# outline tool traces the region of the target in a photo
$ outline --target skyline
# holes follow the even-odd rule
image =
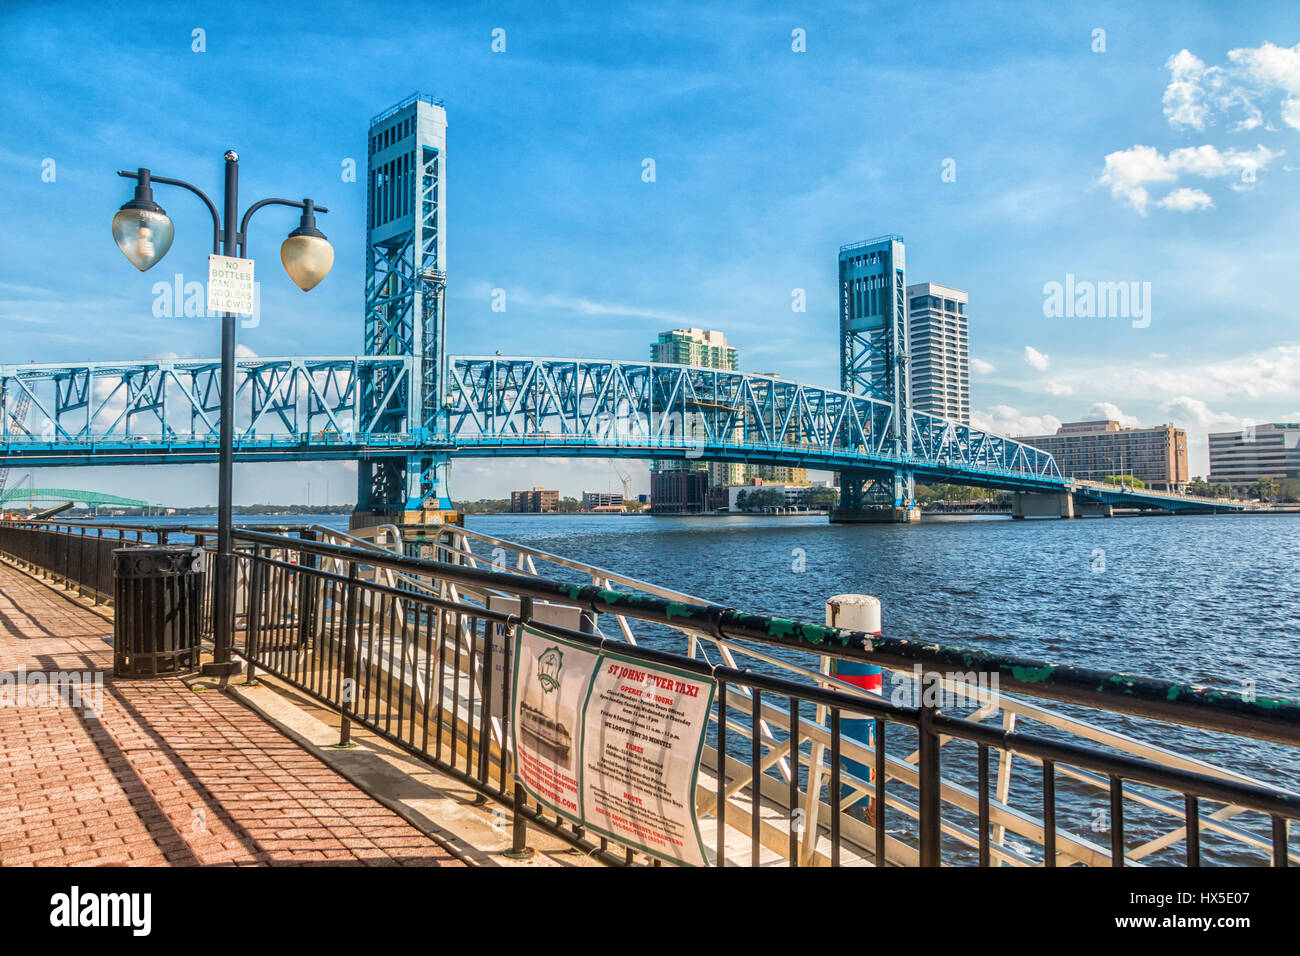
[[[249,244],[264,284],[261,325],[239,331],[242,348],[260,356],[360,351],[364,185],[345,179],[349,159],[364,180],[366,120],[416,89],[445,99],[449,115],[448,335],[451,352],[590,356],[641,360],[658,332],[681,326],[723,330],[746,371],[772,371],[810,384],[837,385],[835,259],[840,245],[891,231],[905,236],[911,254],[907,278],[970,291],[972,423],[1006,435],[1048,433],[1060,422],[1098,417],[1188,429],[1192,474],[1206,474],[1206,434],[1253,422],[1300,421],[1300,339],[1294,324],[1295,153],[1300,122],[1300,16],[1206,4],[1184,11],[1176,25],[1110,5],[1048,18],[1036,12],[978,17],[949,6],[953,35],[973,38],[962,61],[919,45],[934,14],[903,13],[895,43],[876,37],[870,17],[678,10],[670,26],[646,15],[568,12],[539,19],[519,8],[455,8],[418,41],[348,24],[346,7],[328,5],[300,39],[304,55],[280,62],[273,52],[302,26],[293,4],[241,13],[239,31],[222,31],[219,12],[176,15],[131,5],[110,18],[48,23],[34,7],[5,9],[1,100],[12,123],[0,154],[0,209],[31,226],[27,242],[9,242],[0,284],[0,364],[216,354],[217,321],[155,316],[156,284],[202,279],[206,238],[202,207],[172,190],[158,197],[176,222],[175,246],[150,274],[133,274],[110,242],[107,222],[129,192],[114,170],[142,165],[216,189],[223,150],[240,149],[248,195],[276,194],[296,182],[332,211],[319,221],[337,251],[334,273],[307,299],[274,266],[274,248],[295,221],[259,219]],[[84,487],[182,506],[214,497],[215,467],[162,465],[149,469],[41,469],[36,484]],[[458,461],[450,479],[454,497],[506,497],[514,487],[611,490],[605,462]],[[354,493],[354,467],[314,465],[237,467],[237,503],[302,498],[291,489],[329,484],[336,501]],[[1147,315],[1093,318],[1048,317],[1050,284],[1137,282]],[[380,80],[363,69],[381,50],[402,65]],[[252,65],[276,80],[263,88],[238,76]],[[634,472],[634,490],[649,490],[644,464]],[[505,29],[505,51],[492,52],[495,29]],[[214,100],[230,73],[233,92]],[[801,289],[807,312],[790,310]]]

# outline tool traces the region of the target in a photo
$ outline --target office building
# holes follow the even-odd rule
[[[907,286],[912,398],[914,410],[962,424],[969,424],[970,406],[967,311],[968,295],[965,291],[932,283],[921,283]]]
[[[657,341],[651,345],[651,361],[730,370],[737,370],[738,365],[736,349],[728,346],[723,333],[692,328],[672,330],[660,333]]]
[[[624,502],[621,493],[593,492],[587,492],[583,491],[581,507],[583,511],[593,511],[597,509],[624,508]]]
[[[530,490],[512,491],[510,511],[514,513],[552,513],[558,511],[559,491],[535,487]]]
[[[1189,480],[1186,431],[1169,425],[1146,428],[1123,427],[1116,420],[1065,423],[1053,435],[1017,437],[1019,441],[1052,454],[1063,476],[1098,482],[1112,475],[1127,475],[1137,478],[1153,490],[1184,490]]]
[[[1209,452],[1210,474],[1207,480],[1212,484],[1225,484],[1239,488],[1247,487],[1262,477],[1272,478],[1280,482],[1289,479],[1300,479],[1300,422],[1250,425],[1233,432],[1215,433],[1209,434]]]

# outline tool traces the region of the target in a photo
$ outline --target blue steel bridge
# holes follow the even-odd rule
[[[404,415],[395,429],[393,412],[404,413],[415,362],[409,357],[350,356],[239,359],[236,380],[236,459],[244,462],[498,456],[673,458],[744,462],[857,472],[888,481],[901,471],[915,480],[950,482],[1042,494],[1068,493],[1111,503],[1200,511],[1213,506],[1203,500],[1086,485],[1063,477],[1051,455],[1022,443],[911,410],[908,449],[896,447],[894,406],[880,399],[753,374],[656,363],[562,358],[451,356],[447,359],[447,395],[440,432],[408,427]],[[177,360],[134,363],[0,366],[0,389],[7,400],[24,395],[40,428],[21,426],[5,413],[0,452],[9,467],[216,462],[218,450],[219,360]],[[369,406],[360,400],[366,393],[379,395]]]
[[[582,358],[446,355],[445,113],[440,101],[417,93],[371,119],[368,140],[364,355],[238,359],[236,375],[234,442],[237,462],[357,460],[359,524],[371,519],[419,524],[429,512],[450,508],[447,474],[455,458],[516,456],[689,459],[803,467],[839,472],[842,491],[837,517],[911,521],[917,516],[913,496],[915,480],[948,482],[1019,491],[1026,513],[1073,513],[1072,501],[1189,511],[1231,510],[1238,506],[1183,497],[1104,488],[1064,478],[1051,455],[1010,439],[919,412],[912,407],[903,239],[890,235],[840,248],[840,389],[830,389],[761,375],[666,364]],[[218,454],[221,363],[211,358],[162,361],[0,365],[0,468],[216,462]]]

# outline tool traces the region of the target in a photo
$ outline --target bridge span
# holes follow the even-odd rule
[[[470,457],[581,457],[728,461],[830,470],[884,481],[901,472],[910,479],[997,488],[1026,494],[1016,516],[1087,513],[1114,506],[1158,508],[1176,512],[1237,510],[1239,504],[1078,482],[1061,475],[1052,455],[1023,443],[911,409],[905,429],[896,428],[896,407],[886,400],[767,376],[669,364],[576,358],[449,356],[446,365],[447,396],[433,429],[409,427],[406,417],[414,362],[408,357],[318,356],[240,359],[236,379],[235,456],[241,462],[430,458],[439,464]],[[219,450],[219,362],[208,358],[149,362],[0,366],[0,457],[12,467],[215,462]],[[36,413],[34,422],[20,422],[7,406],[20,400]],[[378,396],[367,407],[361,396]]]

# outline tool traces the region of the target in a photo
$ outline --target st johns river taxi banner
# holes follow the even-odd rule
[[[524,626],[514,654],[513,695],[513,732],[518,780],[535,800],[576,824],[667,862],[700,867],[707,862],[695,808],[696,782],[716,685],[712,679],[683,669],[647,663],[609,650],[601,652]]]

